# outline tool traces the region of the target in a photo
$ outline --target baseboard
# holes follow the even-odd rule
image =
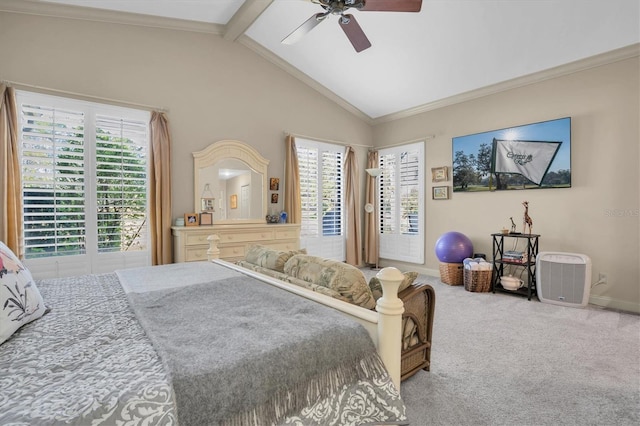
[[[380,268],[389,267],[395,267],[401,271],[401,272],[414,271],[422,274],[439,278],[440,274],[439,270],[434,269],[426,268],[413,264],[390,261],[381,260],[379,266]]]
[[[604,307],[608,309],[618,310],[633,313],[640,314],[640,304],[612,298],[604,296],[595,295],[591,295],[589,299],[589,303],[595,305]]]

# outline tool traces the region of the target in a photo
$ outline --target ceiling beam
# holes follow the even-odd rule
[[[262,13],[274,0],[246,0],[226,25],[225,30],[224,39],[234,41],[244,34],[245,32]]]

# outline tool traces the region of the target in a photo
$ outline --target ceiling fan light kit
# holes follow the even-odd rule
[[[351,9],[362,11],[416,12],[421,11],[422,0],[311,0],[312,2],[320,5],[326,11],[316,14],[311,17],[282,40],[282,44],[293,44],[297,42],[331,14],[339,16],[338,23],[353,46],[358,53],[372,46],[364,32],[353,15],[344,13]]]

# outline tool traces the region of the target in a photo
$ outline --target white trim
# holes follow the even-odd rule
[[[610,309],[618,310],[640,314],[640,303],[631,302],[623,300],[611,298],[611,297],[596,295],[591,295],[589,299],[589,304],[591,304],[603,307]]]
[[[133,13],[92,8],[80,6],[51,3],[34,0],[0,0],[0,11],[32,15],[100,22],[147,27],[221,35],[225,34],[225,26],[220,24],[201,22]]]

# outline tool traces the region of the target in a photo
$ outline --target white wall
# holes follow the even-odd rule
[[[193,163],[192,152],[201,150],[213,142],[225,139],[245,141],[270,160],[268,177],[279,177],[284,186],[284,131],[352,144],[371,145],[372,129],[368,124],[240,44],[225,40],[216,35],[184,31],[0,12],[0,79],[93,96],[167,108],[173,140],[172,164],[173,200],[173,217],[193,211]],[[366,150],[359,149],[359,157],[363,165],[366,161]],[[281,196],[276,209],[280,211],[283,205]]]
[[[422,265],[400,265],[403,270],[419,269],[437,272],[438,262],[432,250],[440,234],[452,229],[466,233],[474,242],[476,252],[491,253],[489,234],[507,225],[508,217],[520,218],[522,212],[521,201],[528,199],[535,232],[542,234],[540,249],[585,253],[592,257],[594,275],[605,271],[610,284],[593,288],[593,302],[640,312],[640,228],[637,214],[618,216],[615,212],[639,211],[639,85],[638,58],[627,60],[371,127],[312,89],[239,44],[209,34],[0,12],[0,79],[19,82],[87,95],[168,108],[173,140],[172,167],[173,217],[193,210],[193,162],[191,154],[222,138],[249,142],[270,161],[268,177],[279,177],[283,189],[284,131],[355,144],[382,146],[436,135],[426,143],[427,194],[431,192],[430,167],[451,165],[451,137],[568,116],[572,116],[572,188],[474,194],[454,194],[451,200],[434,202],[426,195],[426,262]],[[366,161],[366,148],[356,148],[362,171]],[[277,209],[282,209],[282,194]]]
[[[454,193],[449,201],[433,201],[428,194],[426,204],[426,260],[423,268],[437,272],[439,262],[433,248],[438,237],[449,230],[464,232],[473,242],[475,251],[491,255],[491,234],[510,224],[509,217],[513,216],[518,227],[522,228],[523,200],[529,200],[529,213],[534,222],[534,232],[541,234],[539,250],[584,253],[592,258],[594,283],[600,273],[607,273],[609,284],[593,287],[591,302],[640,312],[639,165],[639,102],[640,86],[639,60],[630,59],[492,95],[375,126],[374,145],[381,146],[434,134],[435,138],[427,141],[425,170],[440,166],[452,166],[452,137],[465,135],[568,116],[572,117],[572,187],[568,189],[547,189],[482,193]],[[431,190],[430,173],[427,173],[427,195]]]

